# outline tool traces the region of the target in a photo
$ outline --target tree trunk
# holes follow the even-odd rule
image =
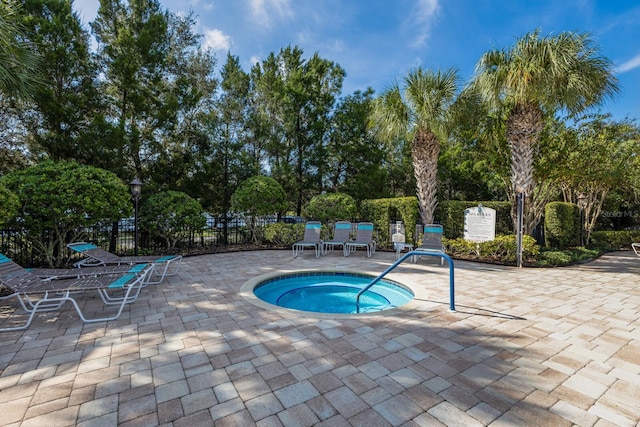
[[[525,219],[523,229],[524,234],[531,234],[532,230],[533,202],[533,197],[535,184],[533,174],[534,153],[541,133],[544,127],[543,113],[538,106],[530,104],[518,104],[512,110],[507,121],[507,139],[511,152],[511,184],[513,194],[524,192],[524,210],[523,215]],[[517,231],[516,215],[512,215],[514,223],[514,231]],[[516,207],[514,202],[511,212],[515,212]]]
[[[421,217],[423,224],[431,224],[434,220],[434,213],[437,203],[437,180],[438,160],[440,148],[440,144],[436,135],[428,129],[417,129],[411,146],[415,177],[417,186],[416,190]]]

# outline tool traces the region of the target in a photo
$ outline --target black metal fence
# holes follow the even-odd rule
[[[226,224],[213,219],[207,221],[207,225],[201,230],[181,230],[179,239],[173,248],[168,248],[166,240],[157,237],[153,237],[143,228],[138,228],[138,255],[144,255],[174,253],[189,254],[213,253],[227,250],[235,246],[243,246],[247,247],[252,244],[253,231],[260,233],[262,228],[267,224],[276,222],[276,218],[261,218],[256,225],[256,230],[252,231],[244,221],[236,219],[230,220]],[[100,224],[82,229],[75,237],[73,241],[85,241],[90,242],[119,255],[132,255],[135,250],[135,223],[133,218],[126,218],[112,224]],[[23,266],[41,266],[46,265],[46,261],[40,254],[27,240],[21,232],[10,229],[0,229],[0,252]],[[81,257],[66,248],[61,249],[66,252],[66,262],[71,263]],[[280,218],[280,222],[289,223],[302,223],[306,220],[301,217],[291,217]],[[380,248],[381,244],[379,230],[375,230],[375,236]],[[396,231],[392,228],[389,232],[387,244],[391,244],[391,235]],[[407,230],[407,239],[414,237],[412,231]],[[353,235],[358,221],[353,221]],[[42,242],[48,242],[47,236],[42,236]],[[395,227],[397,221],[392,221],[390,226]]]
[[[149,254],[159,254],[171,252],[193,252],[198,253],[213,252],[223,247],[238,245],[245,245],[251,243],[251,230],[242,222],[233,222],[228,224],[212,221],[203,230],[182,230],[179,234],[180,238],[175,244],[174,248],[168,249],[166,240],[158,238],[153,238],[142,227],[138,231],[138,251],[140,255]],[[90,242],[118,254],[133,254],[135,243],[135,226],[133,218],[126,218],[114,224],[100,224],[82,229],[77,235],[76,242],[81,240]],[[46,264],[46,260],[34,248],[25,237],[23,233],[14,229],[0,229],[0,252],[23,266],[38,266]],[[73,260],[73,255],[69,250],[68,254],[69,260]],[[47,236],[43,236],[41,241],[48,242]],[[260,221],[257,226],[264,226],[265,221]]]

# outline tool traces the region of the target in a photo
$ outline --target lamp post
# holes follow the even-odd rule
[[[131,198],[134,203],[134,255],[138,257],[138,206],[141,199],[142,182],[136,177],[134,180],[129,183],[130,190],[132,195]]]
[[[577,202],[580,212],[580,245],[584,247],[584,221],[585,223],[584,212],[587,205],[588,196],[581,192],[577,197]]]

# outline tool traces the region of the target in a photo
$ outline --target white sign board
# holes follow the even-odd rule
[[[493,209],[480,206],[468,208],[464,211],[464,240],[479,242],[494,240],[495,236],[496,211]]]

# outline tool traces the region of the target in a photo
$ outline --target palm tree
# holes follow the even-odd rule
[[[418,67],[408,73],[404,80],[405,84],[404,93],[396,83],[381,94],[374,102],[369,120],[370,126],[376,135],[385,141],[391,142],[408,137],[412,139],[411,148],[417,194],[422,222],[426,224],[433,222],[435,208],[437,204],[437,172],[440,143],[448,137],[451,120],[451,108],[455,101],[458,90],[458,81],[457,70],[451,69],[443,72],[427,70]]]
[[[538,142],[545,125],[545,118],[563,109],[573,115],[601,102],[604,98],[615,95],[619,90],[616,79],[612,73],[612,62],[599,54],[598,49],[588,35],[565,32],[541,38],[537,30],[523,36],[512,46],[503,50],[491,50],[484,53],[476,67],[476,72],[471,87],[496,115],[506,114],[506,136],[511,152],[511,194],[513,202],[517,193],[525,194],[524,233],[530,234],[539,220],[535,218],[531,209],[535,187],[534,176],[534,159]]]
[[[19,3],[12,0],[0,2],[0,94],[27,98],[32,96],[40,80],[38,76],[38,69],[40,62],[40,57],[32,48],[30,44],[24,41],[24,35],[18,22],[20,18],[19,13]]]

